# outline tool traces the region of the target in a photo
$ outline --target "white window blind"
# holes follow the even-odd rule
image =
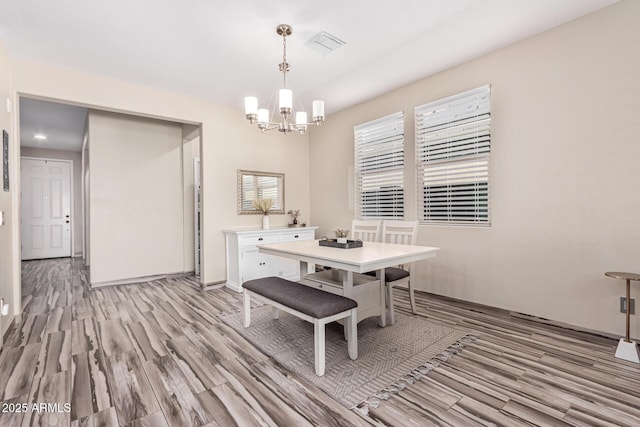
[[[473,225],[490,225],[489,196],[489,173],[491,142],[491,117],[490,84],[460,94],[415,107],[416,125],[415,136],[417,167],[417,186],[419,217],[422,222]]]
[[[402,111],[354,127],[356,204],[356,218],[383,219],[404,218],[404,193],[403,189],[404,157],[404,115]]]

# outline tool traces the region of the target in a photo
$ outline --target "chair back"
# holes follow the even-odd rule
[[[381,221],[377,220],[352,220],[351,234],[353,239],[365,241],[376,242],[380,241],[381,232],[382,226]]]
[[[384,220],[382,224],[382,235],[381,242],[410,245],[415,245],[417,240],[418,221],[406,221]]]

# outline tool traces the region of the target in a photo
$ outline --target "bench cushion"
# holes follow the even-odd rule
[[[277,302],[314,318],[320,319],[358,307],[357,302],[349,298],[313,288],[278,277],[267,277],[251,280],[243,283],[243,287],[270,300]]]

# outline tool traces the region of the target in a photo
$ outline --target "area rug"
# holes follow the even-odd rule
[[[459,348],[468,332],[417,316],[410,316],[396,313],[396,324],[384,328],[378,327],[376,318],[370,318],[358,323],[358,360],[349,359],[342,326],[336,323],[328,325],[326,331],[326,364],[325,375],[321,377],[315,375],[314,362],[313,325],[283,312],[277,320],[272,319],[272,308],[268,306],[258,306],[251,309],[251,326],[245,329],[242,324],[242,313],[220,315],[221,319],[265,353],[318,387],[346,407],[353,408],[371,396],[389,389],[391,385],[453,346]]]

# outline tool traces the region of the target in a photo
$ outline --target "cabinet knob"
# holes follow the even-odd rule
[[[299,238],[299,235],[295,235],[294,238]]]
[[[257,239],[259,240],[257,241],[261,241],[265,240],[261,237]]]

